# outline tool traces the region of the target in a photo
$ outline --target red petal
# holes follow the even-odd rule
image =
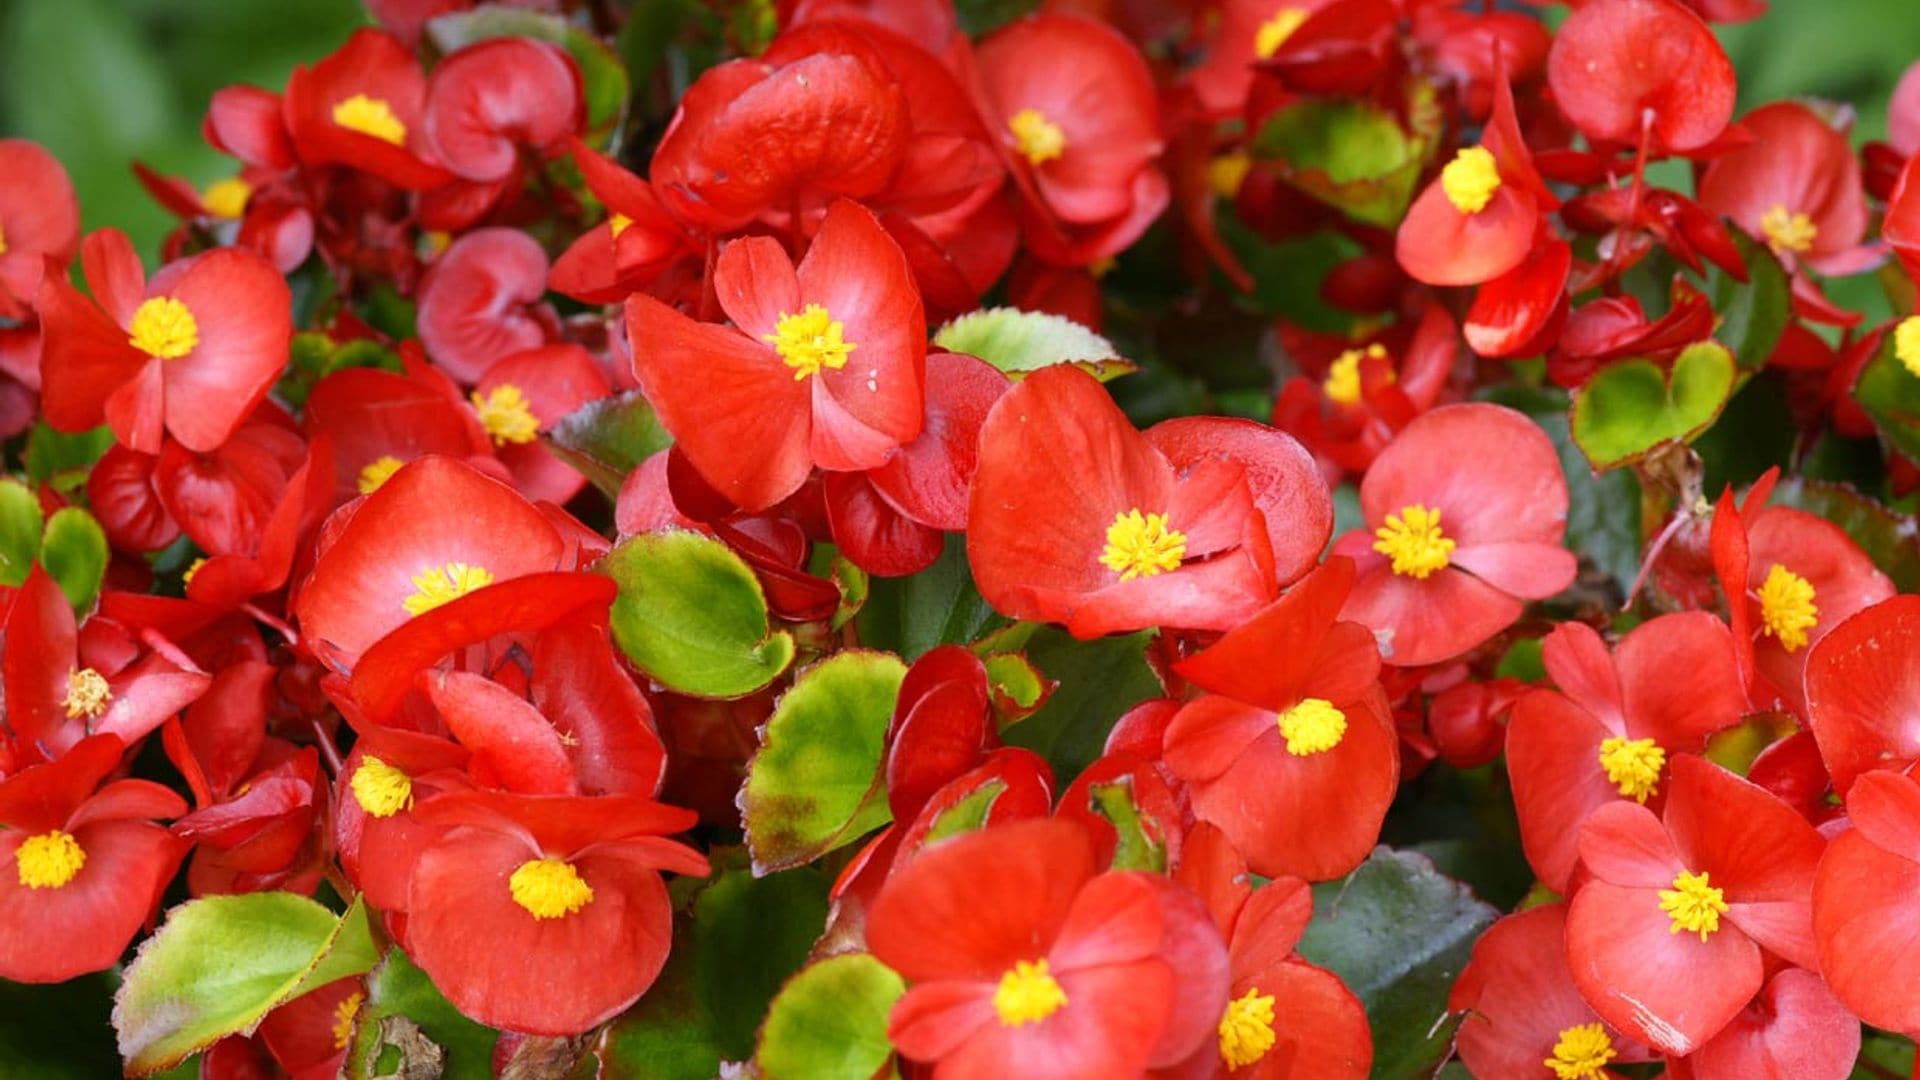
[[[1738,929],[1724,925],[1703,943],[1696,935],[1669,932],[1670,920],[1653,888],[1627,888],[1597,881],[1584,886],[1571,901],[1567,930],[1570,969],[1582,995],[1603,1019],[1626,1034],[1670,1054],[1685,1055],[1702,1045],[1736,1015],[1763,983],[1760,949]]]

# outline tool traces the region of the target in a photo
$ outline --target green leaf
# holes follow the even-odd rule
[[[1920,460],[1920,376],[1909,371],[1897,357],[1895,333],[1887,333],[1879,350],[1865,365],[1854,387],[1854,397],[1868,414],[1888,444],[1908,458]]]
[[[605,559],[605,570],[620,586],[609,616],[615,640],[633,663],[658,682],[677,692],[705,698],[737,698],[761,689],[785,670],[794,657],[795,642],[785,630],[771,630],[766,602],[760,584],[745,561],[719,541],[695,532],[670,530],[636,536],[617,546]]]
[[[1113,723],[1129,708],[1162,692],[1161,684],[1145,661],[1144,649],[1153,636],[1152,631],[1080,642],[1056,627],[1039,628],[1025,649],[1028,660],[1060,685],[1047,703],[1030,717],[1002,733],[1009,744],[1031,748],[1048,759],[1058,777],[1073,777],[1099,757]]]
[[[43,535],[40,556],[42,564],[59,585],[76,611],[82,613],[91,609],[102,585],[109,556],[108,544],[101,526],[87,511],[69,506],[57,510],[47,521]]]
[[[395,947],[367,979],[367,996],[356,1019],[355,1037],[343,1069],[348,1080],[369,1080],[381,1076],[408,1075],[399,1065],[419,1067],[446,1080],[492,1080],[492,1056],[498,1033],[465,1017],[440,994],[427,975]]]
[[[1777,483],[1769,503],[1797,508],[1826,519],[1844,530],[1903,593],[1920,592],[1920,522],[1912,515],[1897,513],[1846,485],[1789,477]]]
[[[1430,140],[1405,128],[1395,114],[1367,101],[1308,97],[1268,118],[1251,146],[1256,156],[1272,162],[1291,185],[1362,223],[1391,229],[1405,215],[1432,146]]]
[[[974,790],[946,809],[938,813],[930,823],[924,842],[927,847],[950,837],[982,828],[990,811],[1000,795],[1006,790],[1005,782],[998,779],[990,779],[983,782]]]
[[[0,980],[0,1071],[11,1080],[63,1080],[67,1078],[116,1076],[122,1070],[109,1021],[115,983],[113,972],[100,972],[52,985],[27,985]]]
[[[1019,652],[989,654],[982,658],[986,672],[991,701],[1001,728],[1023,720],[1042,705],[1057,687],[1057,683],[1043,675],[1024,654]]]
[[[757,878],[744,868],[720,875],[696,900],[693,915],[693,946],[700,961],[698,982],[699,996],[714,1028],[719,1049],[729,1060],[744,1060],[752,1055],[759,1022],[782,985],[804,964],[811,948],[824,929],[828,908],[828,876],[813,868],[801,868]]]
[[[1749,282],[1744,284],[1715,268],[1711,290],[1713,309],[1722,319],[1715,336],[1729,343],[1741,371],[1755,371],[1762,367],[1780,340],[1791,315],[1790,283],[1778,259],[1739,228],[1730,231],[1748,272]]]
[[[1132,363],[1120,357],[1112,342],[1078,323],[1058,315],[1001,307],[978,310],[955,318],[934,334],[934,343],[950,351],[968,354],[983,360],[1014,377],[1057,364],[1074,362],[1105,382],[1136,369]]]
[[[907,666],[894,655],[862,650],[843,651],[802,672],[779,701],[763,730],[760,748],[749,763],[740,803],[756,872],[765,873],[801,865],[891,820],[881,778],[886,733]]]
[[[39,554],[44,524],[42,509],[38,500],[30,489],[16,481],[5,479],[0,481],[0,585],[16,587],[25,581]]]
[[[370,970],[378,958],[364,909],[358,901],[341,917],[309,898],[283,891],[195,899],[172,909],[158,932],[141,946],[117,995],[113,1016],[120,1052],[131,1075],[147,1075],[167,1069],[230,1033],[250,1034],[272,1008],[323,984]]]
[[[967,644],[994,625],[1003,621],[979,594],[973,583],[962,534],[947,534],[942,554],[929,568],[908,577],[872,579],[867,599],[854,621],[862,644],[896,653],[911,661],[940,644]]]
[[[1315,916],[1299,944],[1299,955],[1338,974],[1366,1007],[1375,1045],[1373,1077],[1403,1077],[1425,1074],[1445,1056],[1451,1035],[1444,1030],[1428,1035],[1446,1013],[1446,1002],[1452,983],[1469,958],[1473,941],[1499,914],[1462,885],[1438,873],[1426,858],[1380,847],[1346,879],[1314,886]]]
[[[92,465],[115,443],[110,428],[103,426],[81,433],[71,434],[55,431],[40,420],[29,436],[24,461],[29,481],[34,484],[51,484],[61,490],[70,490],[83,482]]]
[[[427,23],[427,33],[442,51],[451,52],[479,41],[502,37],[524,37],[563,47],[576,61],[582,77],[589,132],[598,133],[608,132],[617,124],[630,92],[627,73],[619,55],[593,35],[559,17],[504,4],[484,4],[473,9],[438,16]]]
[[[762,1029],[755,1059],[764,1077],[815,1080],[871,1080],[893,1052],[886,1035],[888,1012],[906,989],[902,978],[868,953],[851,953],[830,957],[808,966],[786,984],[774,1001]]]
[[[1718,416],[1734,387],[1735,367],[1731,352],[1717,342],[1707,341],[1690,346],[1675,359],[1670,380],[1658,364],[1642,359],[1624,360],[1602,369],[1575,396],[1571,420],[1573,436],[1595,470],[1602,471],[1633,463],[1663,444],[1690,440],[1705,430]]]
[[[644,460],[674,442],[645,398],[636,390],[592,401],[557,421],[545,438],[558,457],[582,473],[610,498],[616,498],[627,476]]]
[[[1112,864],[1113,870],[1140,870],[1162,874],[1166,869],[1166,853],[1163,839],[1152,834],[1134,801],[1130,777],[1123,777],[1111,783],[1090,785],[1089,794],[1091,809],[1107,819],[1116,828],[1117,844]]]

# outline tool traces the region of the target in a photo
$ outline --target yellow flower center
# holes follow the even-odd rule
[[[633,219],[625,215],[615,212],[607,218],[612,236],[617,237],[633,224]]]
[[[1017,149],[1032,165],[1037,166],[1062,156],[1066,143],[1065,134],[1059,126],[1048,119],[1045,114],[1034,108],[1023,108],[1008,119],[1008,127],[1014,137]]]
[[[1897,325],[1894,336],[1896,357],[1911,374],[1920,377],[1920,315],[1906,317]]]
[[[1609,737],[1600,744],[1599,761],[1605,771],[1609,782],[1616,785],[1620,794],[1643,804],[1655,791],[1665,760],[1665,751],[1651,738],[1629,740],[1621,737]]]
[[[1818,609],[1815,604],[1815,590],[1808,580],[1788,570],[1782,565],[1774,564],[1758,591],[1764,634],[1775,636],[1790,654],[1808,643],[1807,632],[1818,622]]]
[[[993,996],[993,1004],[1003,1026],[1013,1027],[1043,1021],[1068,1003],[1067,995],[1050,973],[1045,958],[1034,961],[1017,961],[1013,968],[1004,973]]]
[[[60,888],[71,882],[86,862],[86,854],[72,835],[57,829],[29,837],[15,850],[19,883],[28,889]]]
[[[1450,555],[1456,546],[1455,541],[1445,536],[1440,527],[1441,511],[1413,503],[1396,514],[1388,514],[1383,525],[1377,529],[1373,550],[1390,558],[1393,573],[1423,579],[1449,565]]]
[[[1817,227],[1805,212],[1789,212],[1784,205],[1776,204],[1764,214],[1761,220],[1761,230],[1769,245],[1776,254],[1803,253],[1810,249],[1818,233]]]
[[[402,602],[409,615],[418,616],[493,583],[495,577],[483,567],[462,562],[450,562],[441,567],[427,567],[411,578],[416,590]]]
[[[1262,60],[1271,58],[1310,15],[1306,10],[1292,7],[1283,7],[1260,25],[1255,36],[1255,55]]]
[[[4,228],[0,228],[0,256],[6,253],[8,249],[5,240]]]
[[[1599,1022],[1568,1027],[1560,1031],[1558,1039],[1553,1049],[1553,1057],[1543,1063],[1555,1073],[1556,1080],[1600,1080],[1605,1067],[1617,1054],[1603,1026]]]
[[[1388,355],[1384,346],[1374,342],[1363,349],[1349,349],[1341,353],[1333,362],[1323,383],[1323,391],[1328,399],[1342,405],[1350,406],[1359,402],[1362,396],[1361,361],[1366,358],[1384,359]],[[1392,381],[1392,374],[1388,372],[1388,381]]]
[[[1493,154],[1481,145],[1461,149],[1442,171],[1441,182],[1447,198],[1456,209],[1465,214],[1476,214],[1486,207],[1502,183]]]
[[[338,126],[379,139],[397,146],[404,144],[407,133],[406,125],[396,117],[387,101],[357,93],[333,106],[331,113],[332,121]]]
[[[1208,163],[1208,180],[1210,189],[1217,198],[1231,199],[1236,196],[1251,169],[1252,161],[1251,156],[1242,150],[1215,156]]]
[[[537,919],[556,919],[576,913],[594,899],[593,891],[570,863],[560,859],[549,857],[526,861],[510,876],[509,885],[513,900]]]
[[[849,354],[859,346],[843,340],[844,327],[840,321],[833,319],[826,308],[818,304],[808,304],[800,313],[781,313],[773,334],[763,335],[763,339],[774,346],[781,359],[794,370],[796,382],[817,374],[824,368],[839,370],[846,366]]]
[[[336,1006],[332,1028],[333,1046],[336,1051],[345,1049],[351,1040],[354,1028],[354,1022],[365,997],[363,993],[356,991],[351,993]]]
[[[406,463],[397,457],[390,455],[383,455],[364,466],[357,475],[356,486],[361,495],[370,494],[379,488],[399,470]]]
[[[197,322],[186,304],[172,297],[153,297],[142,302],[135,311],[129,329],[129,343],[154,358],[173,359],[187,356],[199,343]]]
[[[214,216],[227,219],[239,219],[243,214],[253,189],[251,184],[237,176],[218,180],[208,186],[201,200],[205,210]]]
[[[207,562],[206,557],[197,557],[182,574],[182,585],[189,586]]]
[[[1108,568],[1120,573],[1122,581],[1140,577],[1150,577],[1177,569],[1185,558],[1186,540],[1184,533],[1168,528],[1167,514],[1144,513],[1135,508],[1116,515],[1106,534],[1106,543],[1099,561]]]
[[[1258,1061],[1272,1048],[1276,1040],[1273,1024],[1275,1019],[1275,996],[1260,995],[1257,988],[1251,988],[1241,997],[1229,1002],[1218,1026],[1220,1056],[1230,1069],[1238,1069]]]
[[[350,788],[359,807],[370,816],[384,819],[412,806],[413,798],[410,778],[407,773],[373,756],[364,756],[350,780]]]
[[[1289,753],[1302,757],[1331,750],[1339,745],[1347,729],[1345,715],[1328,700],[1317,698],[1306,698],[1279,715],[1277,722]]]
[[[1670,933],[1688,932],[1697,933],[1703,944],[1719,927],[1720,915],[1729,910],[1721,889],[1709,885],[1707,872],[1696,874],[1683,871],[1675,878],[1672,890],[1659,890],[1660,906],[1671,918]]]
[[[106,678],[98,671],[90,667],[84,667],[70,673],[67,683],[67,691],[63,702],[67,719],[97,719],[106,713],[113,696]]]
[[[484,428],[497,446],[532,443],[538,435],[539,422],[531,409],[529,401],[518,387],[509,383],[501,383],[484,395],[477,390],[471,393],[470,398]]]

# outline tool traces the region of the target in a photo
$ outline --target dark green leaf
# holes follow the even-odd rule
[[[1870,416],[1888,444],[1908,458],[1920,460],[1920,376],[1908,370],[1897,357],[1896,334],[1888,333],[1879,350],[1863,369],[1854,387],[1854,397]]]
[[[697,899],[693,914],[693,946],[700,960],[698,982],[701,1001],[712,1022],[719,1050],[729,1060],[746,1060],[754,1050],[756,1032],[770,1002],[786,980],[799,970],[825,926],[829,880],[814,868],[801,868],[757,878],[743,868],[720,875]]]
[[[627,476],[645,459],[671,445],[672,439],[645,398],[636,390],[592,401],[559,420],[545,437],[556,454],[587,477],[610,498],[616,497]]]
[[[1035,632],[1026,648],[1026,656],[1044,675],[1059,682],[1059,688],[1040,710],[1004,733],[1007,743],[1030,748],[1046,757],[1059,778],[1075,777],[1100,755],[1112,725],[1127,709],[1162,692],[1159,682],[1146,662],[1144,651],[1153,634],[1146,632],[1081,642],[1055,627],[1044,627]]]
[[[115,980],[112,972],[100,972],[53,985],[26,985],[0,980],[0,1066],[8,1080],[64,1080],[72,1078],[117,1076],[121,1070],[110,1024]]]
[[[1715,336],[1730,345],[1740,369],[1747,371],[1759,370],[1778,343],[1791,315],[1791,297],[1788,279],[1777,258],[1739,229],[1732,229],[1732,235],[1748,271],[1750,282],[1743,284],[1718,269],[1714,270],[1712,290],[1713,309],[1722,319]]]
[[[866,602],[854,621],[862,644],[894,652],[911,661],[938,645],[970,642],[1001,620],[975,590],[966,554],[964,536],[948,533],[942,554],[931,567],[909,577],[873,579]]]

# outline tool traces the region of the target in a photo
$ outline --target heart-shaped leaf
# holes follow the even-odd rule
[[[616,547],[605,560],[605,570],[620,587],[611,609],[611,626],[616,641],[630,660],[659,683],[681,693],[708,698],[735,698],[757,691],[777,677],[793,659],[795,642],[789,633],[770,629],[767,603],[758,579],[740,557],[719,541],[698,533],[672,530],[635,536]]]
[[[848,953],[827,958],[808,966],[787,983],[773,1002],[761,1031],[756,1061],[763,1076],[771,1077],[805,1077],[811,1080],[871,1080],[886,1062],[892,1050],[886,1035],[888,1012],[906,989],[900,976],[868,953]]]
[[[44,523],[41,507],[33,492],[24,485],[12,480],[0,480],[0,585],[16,587],[25,581],[39,553]]]
[[[1571,418],[1573,437],[1596,472],[1631,464],[1663,444],[1692,440],[1715,421],[1734,388],[1735,366],[1732,354],[1718,342],[1704,341],[1688,347],[1674,360],[1670,375],[1650,360],[1632,359],[1610,365],[1595,375],[1579,392],[1573,402]]]
[[[76,507],[62,507],[47,520],[42,539],[40,557],[42,564],[59,585],[76,611],[83,613],[91,609],[102,585],[109,556],[108,542],[100,525],[87,511]]]

